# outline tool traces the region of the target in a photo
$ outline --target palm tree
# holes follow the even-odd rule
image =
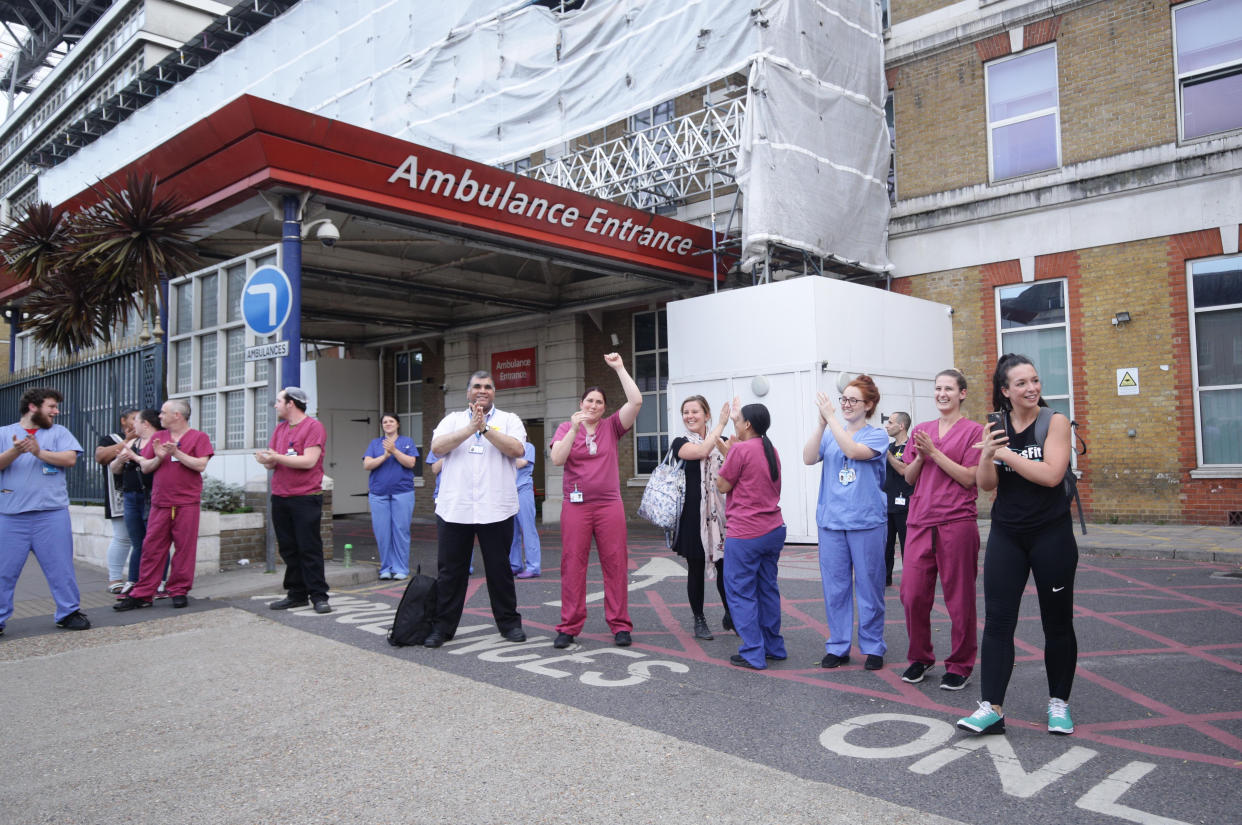
[[[0,236],[0,253],[4,253],[9,272],[31,287],[21,306],[32,317],[27,326],[42,345],[67,353],[91,347],[122,326],[133,308],[145,314],[159,309],[160,279],[180,277],[198,263],[191,236],[197,220],[181,197],[157,195],[157,182],[150,174],[129,173],[125,189],[117,191],[104,182],[95,189],[99,202],[78,212],[67,215],[42,202],[34,204]]]

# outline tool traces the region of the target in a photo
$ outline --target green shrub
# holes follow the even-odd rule
[[[250,508],[244,505],[244,489],[241,485],[228,484],[212,477],[205,477],[201,502],[202,509],[227,513],[249,512]]]

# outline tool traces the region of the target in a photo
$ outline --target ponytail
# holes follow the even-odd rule
[[[769,468],[771,480],[775,481],[779,480],[779,471],[774,448],[771,442],[765,434],[760,436]]]
[[[741,410],[741,417],[749,423],[761,440],[769,468],[771,480],[775,481],[779,480],[779,469],[774,447],[766,434],[770,426],[770,413],[764,404],[746,404]]]

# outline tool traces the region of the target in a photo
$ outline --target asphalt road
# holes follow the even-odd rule
[[[1242,579],[1227,576],[1230,566],[1203,562],[1083,558],[1078,571],[1075,623],[1081,655],[1071,703],[1077,732],[1070,737],[1054,737],[1045,731],[1046,684],[1042,662],[1042,634],[1033,590],[1028,590],[1018,633],[1018,658],[1006,703],[1007,736],[968,738],[952,726],[978,699],[977,680],[958,693],[938,689],[940,665],[919,686],[901,683],[906,637],[896,588],[888,590],[887,666],[879,672],[865,672],[857,655],[850,666],[830,671],[818,667],[826,631],[814,548],[787,547],[781,565],[784,632],[790,658],[759,673],[730,666],[737,639],[719,629],[721,610],[708,586],[709,617],[717,639],[702,643],[693,638],[680,561],[651,541],[632,541],[630,610],[635,626],[633,648],[614,647],[597,600],[578,644],[566,652],[551,648],[559,613],[559,581],[553,566],[544,577],[517,583],[528,641],[517,646],[500,639],[493,626],[481,572],[471,578],[466,612],[456,638],[441,649],[391,648],[383,637],[402,590],[382,583],[334,594],[335,613],[323,617],[308,610],[272,613],[259,597],[231,602],[274,621],[352,645],[642,727],[811,780],[827,782],[899,804],[966,822],[1185,823],[1238,823],[1242,769]],[[950,625],[939,601],[932,624],[937,653],[946,653]],[[597,565],[591,566],[588,593],[603,593]]]

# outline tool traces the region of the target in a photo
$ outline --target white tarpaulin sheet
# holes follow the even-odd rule
[[[305,0],[40,179],[42,199],[59,203],[241,94],[252,94],[476,160],[496,163],[548,149],[737,71],[748,72],[750,87],[738,175],[743,192],[743,245],[755,257],[770,240],[879,271],[889,267],[884,250],[888,203],[885,184],[889,147],[883,107],[885,92],[879,6],[872,0],[591,0],[583,10],[560,15],[526,1]]]

